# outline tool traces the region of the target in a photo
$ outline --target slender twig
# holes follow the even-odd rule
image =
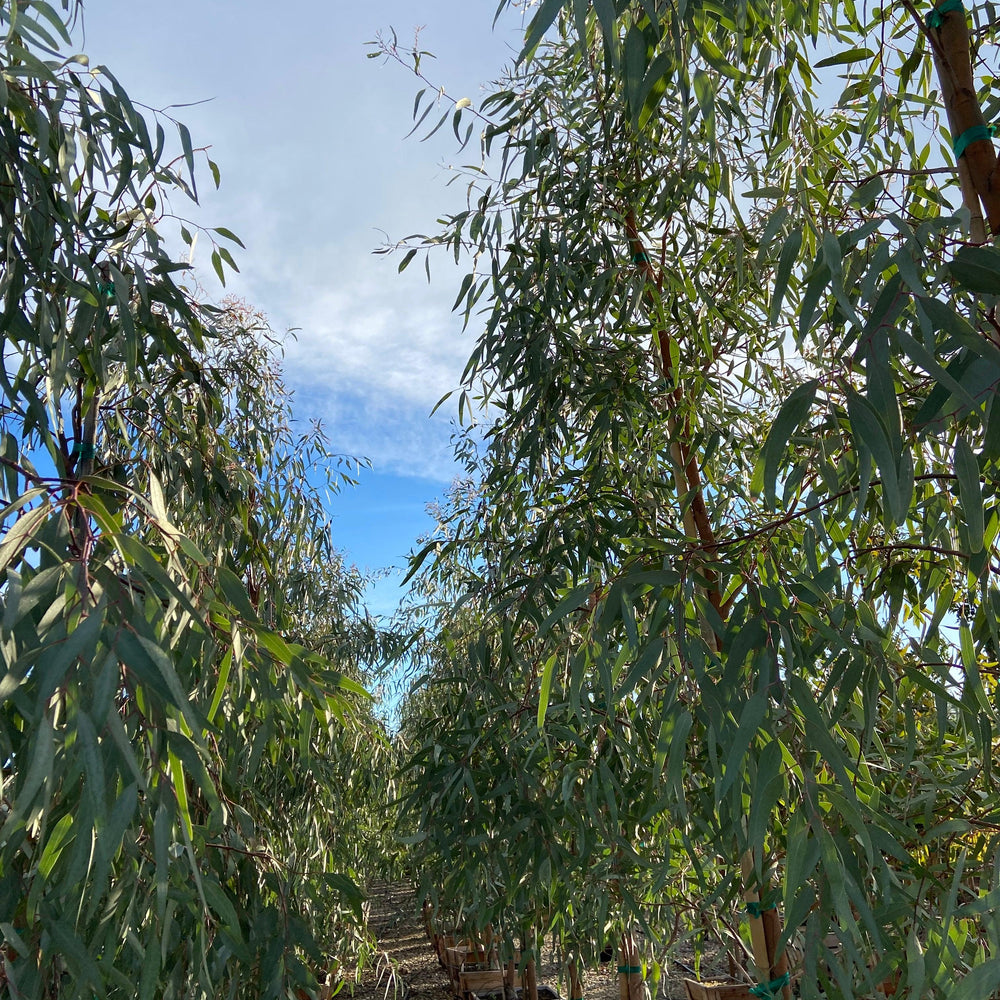
[[[852,486],[833,494],[811,505],[774,520],[750,532],[733,538],[714,541],[711,546],[699,546],[704,550],[721,548],[743,543],[773,531],[803,516],[816,511],[835,501],[858,491],[859,486]],[[928,473],[914,476],[914,481],[941,480],[956,480],[956,475],[949,473]],[[882,486],[882,479],[872,479],[870,486]]]

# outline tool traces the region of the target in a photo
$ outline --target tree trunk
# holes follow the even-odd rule
[[[517,960],[514,956],[507,962],[505,968],[503,992],[505,1000],[516,1000],[516,988],[515,984],[517,976]]]
[[[536,965],[533,957],[528,960],[525,968],[524,981],[524,988],[522,1000],[538,1000],[538,995],[536,973]]]
[[[571,959],[568,964],[569,994],[569,1000],[583,1000],[583,984],[578,972],[576,961]]]

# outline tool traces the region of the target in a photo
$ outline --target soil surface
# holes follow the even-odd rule
[[[441,966],[425,932],[418,903],[411,886],[401,883],[374,883],[367,888],[370,905],[370,925],[377,938],[381,954],[378,960],[353,987],[353,995],[360,1000],[454,1000],[448,976]],[[584,995],[587,1000],[619,1000],[617,967],[610,963],[595,970],[588,970],[584,976]],[[662,976],[655,1000],[686,1000],[683,980],[690,975],[677,965],[672,965]],[[548,986],[564,998],[569,996],[564,972],[554,960],[546,955],[537,980],[540,986]]]

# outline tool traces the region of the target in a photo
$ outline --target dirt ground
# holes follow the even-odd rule
[[[425,933],[417,901],[411,888],[403,883],[378,883],[368,887],[371,926],[377,937],[382,954],[379,961],[353,988],[353,994],[360,1000],[452,1000],[450,984]],[[619,989],[616,967],[611,963],[596,970],[588,970],[584,976],[584,1000],[619,1000]],[[678,965],[673,965],[663,974],[655,1000],[686,1000],[683,980],[688,974]],[[568,995],[564,974],[553,960],[542,964],[538,984],[548,986],[564,998]]]

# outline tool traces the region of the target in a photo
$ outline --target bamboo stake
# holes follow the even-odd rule
[[[626,977],[626,990],[628,1000],[648,1000],[648,993],[642,971],[641,958],[639,954],[638,947],[634,933],[630,930],[625,934],[623,939],[625,946],[627,972]]]
[[[770,968],[770,957],[768,953],[767,942],[761,917],[748,912],[749,923],[754,961],[757,968],[758,977],[768,975]],[[754,887],[754,862],[752,852],[748,852],[743,855],[741,863],[744,886],[744,898],[746,903],[760,903],[759,891]]]
[[[781,922],[776,908],[762,912],[758,915],[748,912],[754,960],[758,976],[764,977],[770,982],[784,975],[788,970],[788,963],[785,951],[779,956],[775,955],[776,946],[781,934]],[[743,856],[741,863],[744,886],[744,898],[747,903],[761,903],[760,894],[755,884],[754,871],[754,857],[752,851],[748,851]],[[782,995],[785,1000],[792,1000],[791,984],[783,986]]]
[[[938,24],[924,23],[911,3],[906,3],[909,10],[920,22],[929,41],[942,92],[942,97],[953,142],[971,129],[985,127],[985,121],[978,100],[971,58],[971,36],[964,10],[934,12]],[[993,234],[1000,233],[1000,171],[995,150],[989,137],[972,141],[958,159],[966,163],[969,176],[983,206]]]

